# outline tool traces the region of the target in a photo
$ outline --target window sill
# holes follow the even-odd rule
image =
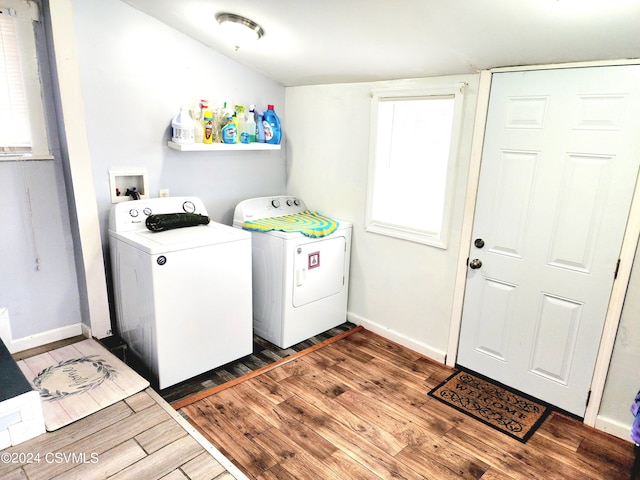
[[[430,233],[382,224],[376,223],[371,223],[364,229],[369,233],[373,233],[421,244],[427,245],[445,250],[448,248],[447,239],[442,237],[443,236]]]
[[[49,155],[44,155],[22,156],[0,156],[0,162],[11,162],[34,161],[50,161],[55,159],[54,155],[47,154]]]

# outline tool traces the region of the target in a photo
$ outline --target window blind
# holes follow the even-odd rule
[[[53,160],[48,141],[42,89],[38,58],[40,52],[36,44],[36,30],[42,28],[37,2],[21,0],[0,0],[0,161],[29,160]]]
[[[32,140],[29,119],[29,110],[25,92],[19,48],[15,25],[15,14],[12,9],[0,8],[0,156],[17,156],[30,155],[32,151]]]

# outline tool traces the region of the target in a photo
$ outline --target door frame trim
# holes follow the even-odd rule
[[[471,150],[471,155],[467,185],[456,276],[448,345],[445,363],[449,366],[455,366],[457,358],[467,271],[467,260],[470,252],[483,146],[490,94],[492,77],[494,73],[530,70],[539,70],[577,68],[604,66],[640,65],[640,59],[628,60],[575,63],[497,68],[481,71],[478,92],[478,99]],[[613,352],[617,330],[620,322],[625,296],[629,282],[635,254],[640,238],[640,174],[636,184],[620,253],[620,266],[617,277],[613,284],[591,384],[591,393],[590,400],[585,412],[584,424],[594,427],[601,402],[609,366]]]
[[[493,72],[490,70],[480,71],[476,111],[470,154],[470,160],[464,206],[461,236],[456,273],[449,338],[445,363],[449,366],[455,366],[457,358],[464,297],[468,267],[467,262],[471,246],[472,229],[475,216],[476,199],[479,185],[480,170],[486,123],[488,111],[491,84]]]

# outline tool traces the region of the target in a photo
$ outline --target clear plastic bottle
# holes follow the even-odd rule
[[[256,131],[255,110],[255,106],[251,104],[249,112],[246,119],[246,131],[249,135],[249,142],[252,143],[256,142]]]
[[[209,101],[206,99],[200,99],[199,103],[200,115],[200,122],[202,126],[203,132],[204,135],[204,112],[208,110],[212,110],[209,107]]]
[[[256,129],[256,142],[261,143],[265,143],[264,124],[264,116],[262,112],[257,112]]]
[[[194,143],[203,143],[204,135],[203,113],[200,107],[192,107],[190,110],[190,115],[194,122]]]
[[[235,111],[237,128],[238,141],[239,143],[241,134],[246,132],[246,124],[245,111],[245,107],[241,105],[237,105],[234,107]]]
[[[209,103],[207,99],[201,99],[199,103],[199,106],[202,113],[203,115],[205,110],[209,110]]]

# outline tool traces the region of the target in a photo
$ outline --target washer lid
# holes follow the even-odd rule
[[[236,228],[210,221],[209,225],[201,225],[158,232],[154,232],[147,230],[141,230],[130,232],[118,233],[111,231],[110,236],[115,240],[119,240],[131,245],[149,254],[157,254],[195,248],[241,240],[250,239],[250,233]]]

